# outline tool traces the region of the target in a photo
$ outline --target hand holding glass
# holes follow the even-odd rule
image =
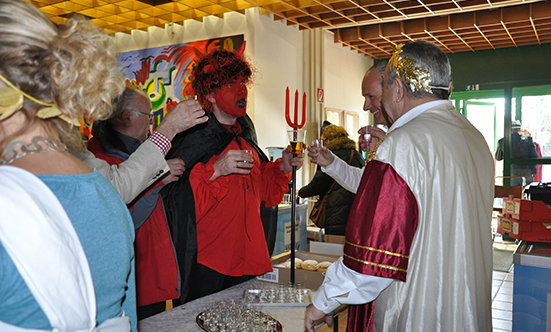
[[[293,154],[299,154],[303,152],[303,147],[305,135],[306,131],[304,130],[294,129],[292,129],[287,131],[291,148]]]
[[[252,168],[253,163],[254,159],[254,155],[252,150],[241,150],[247,155],[249,156],[245,157],[244,158],[241,165],[240,166],[238,162],[238,167],[241,168],[245,168],[249,169]],[[246,157],[250,157],[250,159],[248,158]],[[250,168],[249,166],[250,164]]]

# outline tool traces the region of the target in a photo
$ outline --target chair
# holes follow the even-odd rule
[[[523,194],[524,186],[503,186],[495,185],[494,198],[506,198],[510,196],[511,195],[515,198],[522,198]]]

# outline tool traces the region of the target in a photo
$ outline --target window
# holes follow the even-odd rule
[[[496,159],[495,176],[521,176],[526,178],[527,185],[533,181],[551,182],[551,86],[508,88],[504,90],[457,92],[452,94],[451,98],[455,105],[457,111],[464,115],[484,136],[489,147]],[[507,97],[511,99],[511,111],[509,115],[505,113]],[[506,138],[505,132],[512,134]]]
[[[339,125],[337,126],[342,126],[344,121],[343,120],[343,112],[340,110],[326,108],[326,119],[332,124]]]
[[[349,138],[357,142],[358,138],[357,132],[359,128],[359,116],[357,113],[349,111],[345,111],[334,109],[326,108],[326,120],[332,124],[340,126],[345,128],[349,134]]]
[[[356,142],[358,141],[358,137],[357,132],[359,128],[359,116],[357,113],[353,112],[344,111],[343,113],[344,117],[344,127],[347,131],[349,135],[349,138],[355,141]]]

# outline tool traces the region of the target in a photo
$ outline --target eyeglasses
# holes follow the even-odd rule
[[[153,120],[154,116],[152,113],[140,112],[142,111],[134,110],[135,109],[131,110],[147,116],[149,117],[149,121]]]

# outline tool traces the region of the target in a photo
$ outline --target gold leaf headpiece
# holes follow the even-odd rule
[[[432,94],[431,88],[429,86],[431,73],[425,70],[421,67],[414,66],[416,61],[408,58],[407,56],[401,57],[403,44],[395,45],[395,50],[389,61],[390,70],[396,69],[396,75],[409,87],[412,92],[421,91],[421,90]]]
[[[8,80],[4,76],[0,75],[0,79],[9,86],[0,89],[0,120],[3,120],[22,108],[24,101],[24,97],[25,97],[43,106],[35,115],[40,118],[45,119],[54,117],[58,117],[67,122],[76,126],[80,125],[80,121],[72,121],[71,118],[61,112],[56,105],[50,103],[46,103],[35,98],[22,91],[16,87]]]

